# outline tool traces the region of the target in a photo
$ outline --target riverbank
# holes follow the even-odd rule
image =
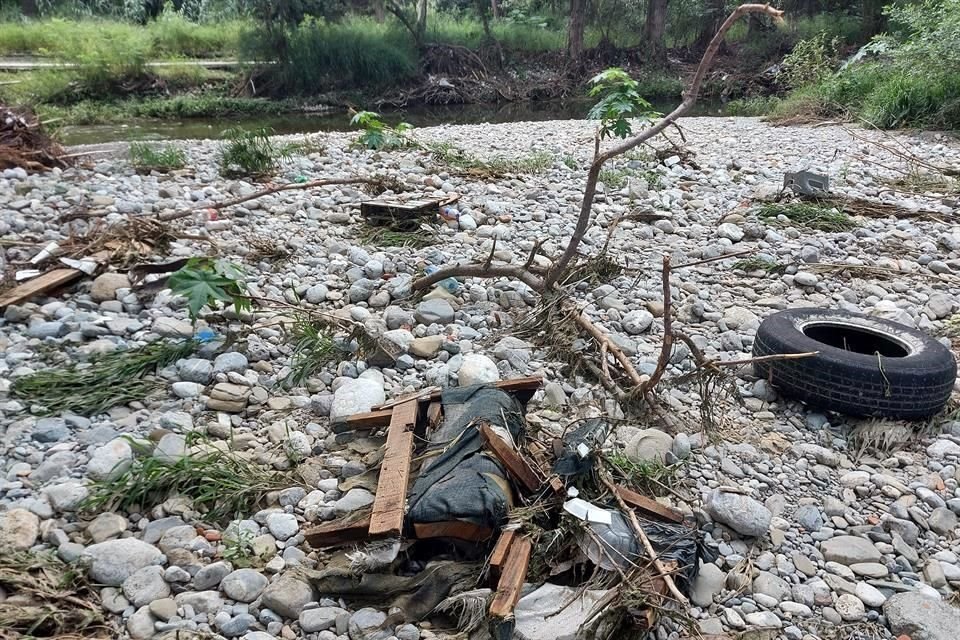
[[[181,297],[132,288],[122,271],[7,310],[0,322],[0,461],[0,534],[17,548],[56,551],[62,559],[89,558],[97,581],[110,580],[95,608],[137,640],[180,628],[257,640],[312,634],[333,640],[334,630],[381,625],[400,639],[432,640],[454,634],[446,617],[410,625],[386,618],[386,605],[339,600],[300,581],[298,570],[326,567],[331,557],[305,543],[304,529],[372,502],[363,474],[375,468],[382,437],[350,439],[331,431],[331,421],[348,395],[354,408],[430,386],[470,383],[479,366],[498,377],[543,376],[548,386],[530,402],[527,422],[547,440],[564,433],[573,421],[592,416],[624,417],[616,403],[593,378],[571,370],[565,356],[530,337],[516,338],[517,326],[538,301],[528,286],[508,278],[468,279],[430,304],[409,298],[410,281],[426,267],[465,261],[523,264],[536,243],[544,256],[558,256],[575,223],[594,137],[594,122],[568,120],[421,128],[410,134],[423,143],[444,143],[500,167],[530,167],[493,174],[464,171],[420,150],[370,151],[355,147],[355,132],[279,138],[300,148],[270,179],[275,182],[377,175],[424,196],[459,196],[460,223],[430,225],[432,241],[404,247],[367,233],[357,205],[370,196],[347,185],[277,193],[208,215],[186,217],[164,226],[170,244],[150,261],[214,253],[242,266],[248,291],[289,305],[281,310],[259,309],[256,317],[207,311],[194,327]],[[662,333],[661,255],[668,250],[675,266],[730,254],[730,258],[673,271],[675,323],[710,360],[748,359],[759,320],[775,310],[804,306],[840,308],[896,320],[948,341],[956,334],[960,295],[960,241],[954,221],[958,196],[931,188],[913,194],[902,191],[903,149],[938,167],[960,167],[960,144],[933,134],[889,134],[830,125],[815,128],[771,127],[751,118],[683,118],[686,151],[642,149],[607,166],[582,250],[594,256],[606,244],[621,270],[574,288],[570,294],[644,375],[654,370]],[[696,367],[687,345],[676,345],[660,395],[672,426],[626,417],[601,447],[620,456],[640,434],[671,456],[660,497],[695,521],[716,560],[704,560],[684,615],[706,635],[774,629],[785,638],[827,640],[841,624],[885,640],[917,628],[954,630],[960,571],[954,540],[960,503],[960,423],[945,415],[918,431],[903,423],[866,421],[812,411],[740,367],[729,380],[743,400],[715,396],[713,414],[705,423],[699,385],[681,377]],[[137,174],[124,156],[93,157],[89,165],[28,177],[12,169],[0,175],[0,234],[8,263],[25,263],[53,239],[65,245],[94,228],[207,205],[252,192],[263,185],[219,175],[216,141],[179,141],[187,166],[177,172]],[[265,474],[298,473],[219,524],[200,514],[199,495],[78,514],[77,506],[121,468],[198,455],[206,446],[239,457]],[[192,357],[161,367],[156,391],[102,412],[40,416],[35,400],[11,394],[11,384],[37,371],[208,329],[215,338]],[[323,363],[299,385],[283,384],[298,360],[289,317],[298,306],[389,329],[398,346],[392,364],[373,365],[363,356],[335,357]],[[757,207],[780,191],[783,173],[803,168],[828,174],[834,194],[893,204],[904,216],[851,217],[843,230],[810,229],[786,216],[762,217]],[[750,496],[750,511],[700,506],[717,488],[733,486]],[[741,535],[736,524],[749,515],[769,524],[758,537]],[[682,631],[675,618],[663,617],[658,638]],[[535,152],[550,159],[535,165],[521,161]],[[133,473],[124,482],[143,483],[146,476]]]

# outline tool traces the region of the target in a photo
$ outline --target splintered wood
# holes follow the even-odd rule
[[[522,485],[529,493],[536,490],[541,486],[541,481],[523,458],[515,449],[496,433],[489,424],[485,423],[480,426],[480,433],[487,447],[504,466],[511,477]]]
[[[532,543],[526,536],[514,539],[509,547],[506,560],[502,568],[501,575],[496,592],[490,606],[489,613],[492,618],[505,619],[511,617],[514,609],[520,598],[522,589],[527,573],[532,551]]]
[[[413,399],[393,408],[386,443],[386,451],[381,467],[377,491],[370,520],[369,535],[374,536],[398,536],[402,533],[414,440],[414,430],[416,426],[419,404],[418,400]]]

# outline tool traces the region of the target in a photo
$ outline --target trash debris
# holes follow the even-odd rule
[[[811,196],[829,193],[829,179],[827,176],[816,174],[806,170],[797,172],[787,172],[784,176],[783,189],[788,188],[800,195]]]
[[[67,167],[67,160],[61,146],[45,133],[38,117],[32,111],[21,108],[15,109],[0,104],[0,169],[21,168],[31,172],[42,171],[56,167]]]
[[[387,227],[396,232],[416,232],[423,222],[433,222],[437,217],[442,215],[443,208],[455,203],[459,196],[453,196],[445,199],[419,199],[415,200],[383,199],[368,201],[361,203],[361,215],[369,225],[377,227]]]
[[[542,382],[537,377],[448,389],[428,389],[340,420],[332,426],[339,438],[349,437],[349,431],[388,430],[373,507],[304,532],[312,547],[332,549],[326,567],[307,574],[318,593],[397,606],[396,617],[412,623],[429,616],[446,615],[465,633],[485,631],[494,638],[622,637],[623,633],[647,630],[671,604],[687,602],[678,588],[688,588],[704,555],[698,531],[670,507],[615,483],[601,450],[610,428],[600,419],[584,420],[552,443],[528,437],[525,413],[526,403]]]

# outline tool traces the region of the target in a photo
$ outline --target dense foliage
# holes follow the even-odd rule
[[[429,74],[471,74],[476,68],[518,76],[539,71],[533,57],[549,52],[548,65],[582,82],[589,72],[611,66],[646,67],[639,76],[654,79],[635,90],[645,98],[654,97],[649,87],[661,83],[660,97],[678,97],[678,74],[669,68],[677,60],[695,61],[736,0],[323,0],[0,0],[0,55],[29,53],[82,63],[74,72],[26,74],[4,88],[2,99],[55,106],[62,111],[84,101],[199,91],[187,102],[221,111],[236,110],[203,101],[204,93],[229,81],[213,74],[157,71],[145,66],[149,60],[183,57],[235,57],[255,62],[268,61],[244,87],[272,97],[312,96],[338,90],[380,91],[405,85]],[[786,25],[777,26],[764,17],[754,17],[731,30],[723,64],[739,69],[745,88],[764,94],[761,100],[737,106],[746,112],[863,117],[880,126],[957,127],[960,56],[960,0],[779,0],[772,3],[786,11]],[[439,44],[470,53],[434,52]],[[219,95],[236,95],[236,85],[221,88]],[[100,116],[85,107],[88,121]]]

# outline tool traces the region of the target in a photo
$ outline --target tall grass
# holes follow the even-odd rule
[[[191,22],[176,14],[164,14],[160,19],[144,26],[111,20],[90,19],[82,21],[59,19],[23,22],[24,21],[0,22],[0,55],[25,54],[54,57],[68,61],[78,61],[91,48],[102,48],[102,42],[118,42],[135,44],[137,50],[153,58],[236,56],[241,32],[252,23],[238,20],[227,21],[216,24],[199,24]]]

